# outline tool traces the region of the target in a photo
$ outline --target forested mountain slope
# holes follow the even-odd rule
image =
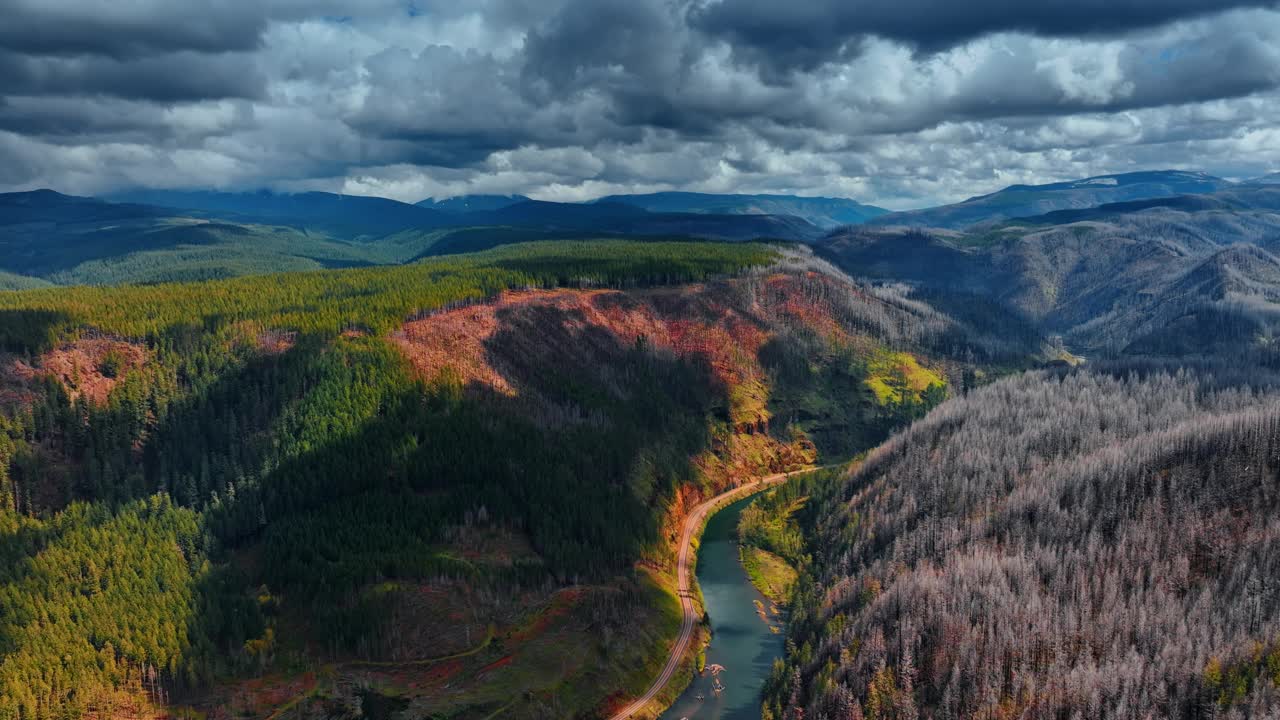
[[[494,210],[532,200],[524,195],[474,195],[463,195],[445,198],[427,198],[415,204],[419,206],[452,213]]]
[[[416,256],[425,244],[418,236],[409,243],[368,244],[351,242],[282,225],[261,225],[153,206],[111,203],[45,191],[0,195],[0,268],[11,273],[34,276],[59,284],[107,284],[215,279],[250,274],[396,263]]]
[[[727,240],[743,240],[764,239],[798,241],[810,241],[822,235],[822,230],[803,218],[784,214],[755,214],[654,211],[638,206],[621,202],[567,203],[524,201],[487,211],[471,212],[459,215],[454,222],[459,225],[510,227],[562,231],[584,231],[640,236],[685,236]]]
[[[449,214],[427,207],[411,205],[386,198],[318,192],[292,193],[278,193],[264,190],[257,192],[219,192],[203,191],[141,190],[107,196],[114,202],[133,203],[190,212],[237,222],[281,225],[315,231],[348,240],[370,239],[410,228],[434,228],[449,225]]]
[[[789,660],[775,668],[765,717],[861,718],[1268,717],[1280,710],[1280,595],[1273,586],[1280,575],[1280,403],[1274,375],[1209,367],[1174,371],[1150,366],[1021,375],[951,400],[877,450],[822,503],[814,543],[815,560],[797,593]]]
[[[959,229],[972,225],[1040,215],[1054,211],[1095,207],[1103,204],[1171,197],[1197,193],[1209,193],[1231,187],[1231,182],[1202,173],[1170,170],[1116,174],[1041,185],[1013,185],[993,193],[968,199],[959,203],[932,208],[881,215],[867,221],[876,225]]]
[[[830,235],[818,244],[820,251],[851,272],[868,277],[909,282],[918,286],[957,289],[988,296],[1037,325],[1046,334],[1061,334],[1072,348],[1089,355],[1146,352],[1177,353],[1230,340],[1243,352],[1255,352],[1277,329],[1269,314],[1259,311],[1276,292],[1273,274],[1266,270],[1280,242],[1280,191],[1272,186],[1240,186],[1216,193],[1042,216],[966,232],[854,228]],[[1180,323],[1188,330],[1201,329],[1184,344],[1169,348],[1165,339],[1148,337],[1165,323]],[[1227,339],[1204,330],[1225,317],[1240,329]],[[1216,267],[1222,282],[1197,282],[1207,267]]]
[[[947,317],[901,290],[864,288],[811,258],[749,243],[538,243],[411,265],[122,288],[64,288],[0,294],[0,418],[0,554],[7,558],[0,596],[0,718],[156,715],[164,705],[194,706],[209,717],[265,717],[286,703],[319,715],[402,701],[410,714],[509,711],[523,717],[586,717],[648,684],[651,663],[669,644],[675,600],[667,588],[670,534],[692,501],[743,477],[861,451],[977,376],[975,363],[1017,365],[1035,345],[1034,335],[1010,340],[969,319]]]
[[[862,204],[850,199],[769,194],[716,194],[685,192],[660,192],[658,193],[607,196],[595,201],[603,203],[619,203],[640,207],[653,212],[717,214],[786,215],[798,217],[823,229],[858,224],[887,213],[883,208]]]
[[[0,273],[32,277],[59,285],[148,283],[204,280],[270,273],[408,263],[430,256],[464,253],[529,241],[631,237],[650,240],[681,238],[814,240],[822,233],[816,226],[794,216],[674,213],[653,213],[630,205],[538,203],[519,196],[460,198],[436,208],[410,205],[380,198],[322,194],[231,193],[159,191],[130,193],[111,197],[135,202],[109,202],[44,190],[0,195]],[[32,287],[32,281],[6,277],[0,288]]]
[[[23,290],[49,286],[49,283],[40,279],[4,271],[0,271],[0,291],[9,290]]]

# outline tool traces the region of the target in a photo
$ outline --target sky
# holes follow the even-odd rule
[[[414,200],[470,193],[521,193],[545,200],[578,201],[613,193],[654,191],[767,192],[846,197],[895,209],[952,202],[1014,183],[1036,183],[1135,170],[1173,168],[1244,178],[1280,171],[1280,4],[1229,0],[441,0],[0,0],[0,192],[47,187],[76,195],[137,188],[322,190]]]

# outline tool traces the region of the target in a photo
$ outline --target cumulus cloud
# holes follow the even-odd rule
[[[1183,0],[1053,0],[1044,3],[841,0],[413,0],[268,0],[92,2],[88,0],[0,0],[0,190],[49,186],[73,192],[103,192],[127,186],[314,189],[381,194],[408,200],[468,192],[520,192],[547,199],[584,199],[594,194],[670,189],[845,195],[897,207],[947,201],[1015,182],[1036,182],[1106,172],[1175,165],[1237,175],[1262,174],[1280,162],[1274,143],[1280,99],[1280,14],[1274,2]]]
[[[182,50],[206,52],[244,51],[256,48],[267,20],[264,6],[251,3],[207,3],[199,10],[192,4],[162,0],[132,0],[128,2],[88,2],[81,0],[7,0],[3,5],[5,22],[0,25],[0,47],[23,54],[64,56],[88,54],[128,58]]]
[[[727,37],[755,59],[770,65],[811,67],[857,51],[859,42],[869,36],[881,37],[927,51],[944,50],[983,36],[1009,31],[1051,37],[1110,36],[1237,8],[1275,7],[1268,0],[1044,0],[1037,2],[1014,0],[972,0],[963,3],[946,0],[812,0],[788,3],[771,0],[715,0],[694,12],[694,23],[710,34]]]

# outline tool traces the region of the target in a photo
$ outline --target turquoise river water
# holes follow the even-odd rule
[[[697,559],[696,574],[711,622],[712,640],[706,651],[706,666],[720,665],[725,669],[714,676],[710,671],[696,678],[671,708],[661,716],[661,720],[758,720],[760,716],[760,694],[775,659],[784,653],[784,617],[768,613],[772,605],[753,586],[740,562],[735,530],[741,511],[751,502],[749,498],[727,506],[710,518],[704,531]],[[760,617],[757,601],[769,616],[768,622]],[[717,682],[724,688],[716,693]]]

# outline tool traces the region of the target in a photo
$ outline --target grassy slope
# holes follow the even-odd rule
[[[823,488],[846,470],[842,467],[824,469],[806,474],[786,485],[759,496],[743,511],[738,527],[741,560],[754,585],[777,606],[790,604],[792,592],[801,570],[810,563],[805,538],[801,525],[801,516],[808,512],[809,499],[817,488]]]
[[[785,605],[798,575],[797,570],[779,556],[761,548],[746,544],[741,544],[739,549],[742,564],[752,582],[769,600],[778,605]]]
[[[908,353],[900,352],[879,351],[872,354],[867,363],[868,375],[864,383],[874,394],[878,402],[883,405],[902,401],[903,391],[919,393],[934,385],[945,385],[945,380],[932,370],[921,366],[915,357]]]

